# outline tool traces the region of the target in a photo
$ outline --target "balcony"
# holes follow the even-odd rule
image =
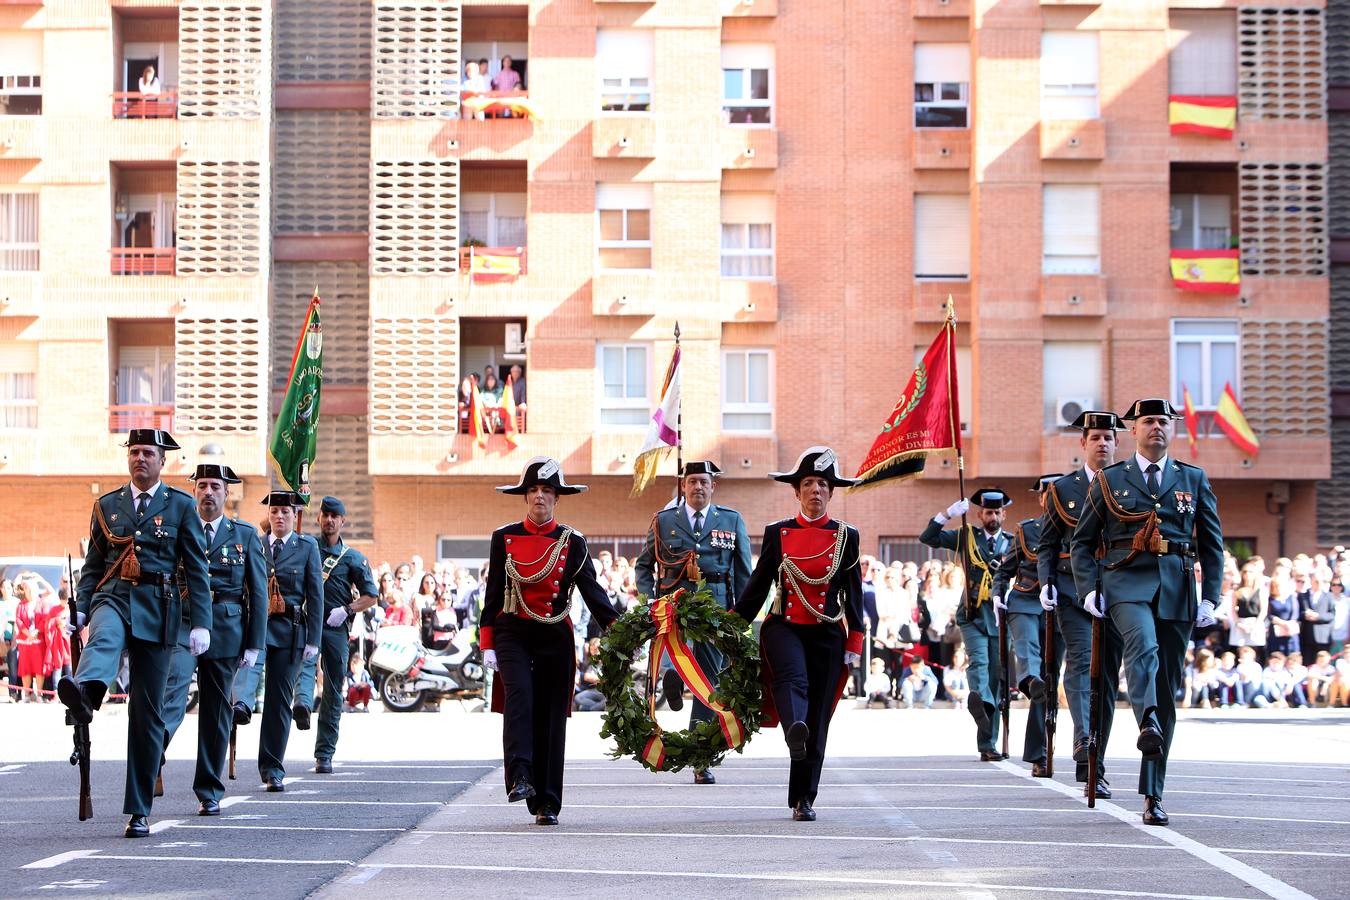
[[[469,246],[460,249],[460,271],[471,275],[474,283],[497,283],[514,281],[519,277],[527,274],[527,253],[525,247],[485,247]]]
[[[110,433],[122,433],[135,429],[157,429],[173,431],[173,405],[125,404],[109,406],[109,424],[108,428]]]
[[[175,248],[122,247],[111,249],[111,275],[141,275],[146,276],[175,274]]]
[[[1169,266],[1174,286],[1184,292],[1217,295],[1236,295],[1241,292],[1240,255],[1236,236],[1241,219],[1237,215],[1238,181],[1236,169],[1232,164],[1173,163],[1170,168],[1169,224],[1170,238]]]
[[[461,93],[462,119],[521,119],[534,120],[540,118],[530,101],[528,90],[518,89],[514,90],[492,90],[481,92],[465,91]]]
[[[485,423],[489,435],[505,435],[505,409],[500,406],[484,406]],[[469,404],[461,402],[458,405],[458,434],[471,434]],[[515,417],[516,427],[519,434],[525,434],[527,430],[527,410],[518,410]]]
[[[168,91],[157,95],[143,94],[138,91],[113,93],[113,117],[117,119],[156,119],[177,117],[177,91]]]
[[[41,74],[8,74],[0,75],[0,116],[37,116],[42,114],[42,95]]]

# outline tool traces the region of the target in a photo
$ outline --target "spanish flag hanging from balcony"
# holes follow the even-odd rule
[[[1249,425],[1238,402],[1230,383],[1226,383],[1215,413],[1215,422],[1238,448],[1248,455],[1255,456],[1259,453],[1259,441]]]
[[[470,247],[470,277],[476,282],[491,282],[512,281],[520,276],[522,269],[522,249],[507,250],[498,248],[484,248]]]
[[[465,94],[461,101],[464,108],[471,113],[494,113],[508,112],[517,117],[532,120],[539,120],[540,116],[527,95],[516,95]]]
[[[1171,134],[1195,134],[1224,139],[1232,139],[1235,130],[1237,113],[1237,98],[1233,96],[1201,96],[1171,95],[1169,99],[1169,121]]]
[[[1170,263],[1174,284],[1178,289],[1189,292],[1228,294],[1239,294],[1241,286],[1239,259],[1239,251],[1235,249],[1223,250],[1219,249],[1207,250],[1172,249]]]
[[[678,340],[678,324],[675,348],[663,382],[660,401],[650,420],[648,430],[642,446],[634,462],[634,481],[630,496],[637,497],[655,477],[658,465],[671,449],[680,445],[680,424],[681,350]]]
[[[515,449],[519,444],[519,433],[516,420],[517,416],[517,411],[514,400],[514,385],[513,376],[508,375],[502,397],[502,413],[505,438],[511,449]]]
[[[1197,440],[1199,424],[1199,419],[1194,407],[1188,387],[1183,382],[1183,416],[1187,431],[1187,436],[1191,453],[1193,459],[1198,458],[1198,445]]]
[[[486,448],[488,441],[488,429],[483,401],[479,388],[475,381],[470,392],[469,403],[470,433],[479,448]]]

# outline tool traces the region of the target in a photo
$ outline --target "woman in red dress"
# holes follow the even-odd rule
[[[16,585],[19,602],[15,617],[15,637],[18,650],[18,672],[26,701],[35,702],[41,699],[39,693],[45,673],[45,643],[41,605],[36,586],[33,580],[21,577]]]
[[[36,582],[35,588],[43,593],[43,599],[41,604],[44,642],[44,675],[51,680],[51,688],[55,689],[55,681],[63,674],[69,673],[72,660],[70,642],[65,627],[69,619],[67,606],[60,599],[57,593]]]

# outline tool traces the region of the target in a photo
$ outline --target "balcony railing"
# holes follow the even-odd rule
[[[124,247],[111,249],[111,274],[116,275],[173,275],[175,271],[175,248]]]
[[[138,91],[118,92],[113,94],[113,117],[121,119],[142,119],[175,118],[177,113],[177,91],[169,91],[154,95],[143,94]]]
[[[510,281],[527,273],[527,256],[525,247],[462,247],[460,251],[460,271],[470,273],[476,282],[485,282]]]
[[[490,434],[505,434],[504,420],[504,409],[500,407],[485,406],[484,414]],[[459,402],[458,409],[459,434],[471,434],[469,408],[467,403]],[[527,411],[522,409],[516,409],[516,426],[519,433],[524,434],[527,430]]]
[[[174,406],[170,405],[132,404],[109,405],[109,432],[120,433],[136,429],[157,429],[172,431]]]
[[[518,89],[507,91],[490,90],[485,92],[461,92],[462,117],[466,119],[477,118],[514,118],[535,119],[540,118],[530,101],[527,90]]]

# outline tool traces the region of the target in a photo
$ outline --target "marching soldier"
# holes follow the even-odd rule
[[[323,621],[323,591],[318,545],[314,537],[294,532],[296,508],[304,505],[300,496],[290,491],[273,491],[262,502],[269,507],[270,534],[265,541],[269,558],[269,590],[266,657],[264,669],[264,704],[258,756],[260,777],[268,792],[284,792],[284,759],[292,721],[292,704],[294,689],[302,660],[317,657]],[[235,685],[236,702],[241,699],[240,684]],[[238,681],[250,685],[257,682],[242,676]]]
[[[1019,522],[1012,548],[999,568],[993,588],[997,610],[1008,617],[1008,630],[1011,636],[1017,687],[1031,702],[1025,733],[1023,760],[1031,763],[1033,777],[1048,777],[1045,720],[1045,703],[1058,703],[1058,696],[1048,696],[1049,687],[1041,677],[1043,654],[1044,611],[1040,605],[1036,547],[1040,536],[1040,519],[1030,518]],[[1037,494],[1042,510],[1045,505],[1045,490],[1062,474],[1042,475],[1030,489]],[[1062,647],[1057,644],[1051,666],[1057,672],[1063,656]]]
[[[750,575],[750,545],[745,524],[738,511],[711,504],[720,470],[712,461],[693,461],[685,464],[681,477],[682,504],[661,510],[654,516],[643,549],[635,564],[638,591],[652,599],[683,588],[693,593],[701,579],[722,609],[731,607],[744,590]],[[693,657],[714,687],[723,664],[722,655],[711,643],[692,644]],[[674,711],[682,707],[683,680],[672,665],[664,674],[664,695]],[[711,711],[695,696],[689,724],[714,720]],[[716,779],[710,770],[695,770],[695,784],[714,784]]]
[[[211,646],[212,611],[203,533],[190,495],[161,483],[166,451],[181,449],[167,432],[157,429],[133,429],[127,440],[130,483],[101,497],[94,505],[88,549],[78,587],[76,628],[89,624],[88,640],[73,678],[65,675],[58,684],[58,694],[76,721],[87,725],[118,673],[123,650],[128,653],[130,666],[127,765],[123,812],[130,816],[124,835],[130,838],[150,835],[148,819],[165,736],[163,698],[184,601],[188,607],[190,654],[200,656]],[[178,572],[186,600],[179,593]]]
[[[526,518],[499,528],[491,536],[488,576],[479,631],[485,666],[499,673],[493,684],[492,711],[504,713],[503,736],[505,779],[509,802],[525,801],[538,826],[556,825],[562,799],[566,722],[572,707],[576,660],[572,624],[569,617],[571,592],[578,588],[593,617],[603,629],[618,617],[596,577],[583,534],[554,520],[558,496],[582,493],[587,486],[567,484],[557,460],[540,456],[529,460],[517,485],[497,487],[499,492],[525,497]]]
[[[324,596],[324,625],[319,659],[307,658],[303,661],[293,713],[303,709],[306,720],[313,705],[318,662],[322,662],[324,683],[315,748],[315,773],[330,774],[338,737],[343,698],[342,690],[348,671],[350,619],[357,613],[376,605],[378,591],[367,557],[343,542],[341,534],[347,522],[345,506],[338,497],[323,497],[319,514],[320,554]]]
[[[1092,483],[1071,544],[1074,577],[1086,610],[1096,617],[1109,616],[1122,638],[1129,696],[1139,728],[1137,746],[1142,755],[1138,792],[1145,796],[1144,824],[1164,826],[1170,821],[1161,804],[1167,757],[1175,725],[1175,697],[1182,684],[1185,654],[1192,628],[1213,625],[1222,576],[1223,544],[1216,498],[1203,469],[1169,459],[1168,452],[1177,413],[1167,399],[1138,400],[1122,418],[1131,423],[1137,450],[1132,458],[1099,471]],[[1199,596],[1193,570],[1198,558],[1204,575]],[[1095,556],[1099,547],[1104,553],[1100,585]]]
[[[267,563],[255,528],[249,523],[223,515],[227,486],[241,481],[227,465],[199,464],[193,477],[198,524],[206,541],[213,612],[210,647],[206,653],[194,658],[189,651],[187,619],[182,622],[165,693],[165,750],[184,717],[192,673],[196,668],[199,689],[197,761],[193,789],[199,801],[199,816],[217,816],[224,793],[223,777],[231,725],[230,689],[238,667],[254,667],[265,644],[267,623]]]
[[[1084,467],[1055,481],[1045,493],[1045,508],[1036,552],[1041,608],[1055,611],[1056,626],[1064,649],[1064,687],[1073,724],[1073,753],[1077,781],[1085,783],[1088,778],[1087,745],[1091,689],[1090,680],[1092,637],[1091,616],[1084,610],[1074,582],[1070,551],[1073,533],[1086,502],[1088,489],[1098,471],[1114,463],[1118,432],[1123,426],[1113,412],[1085,411],[1070,427],[1079,430]],[[1104,623],[1102,647],[1102,690],[1100,746],[1104,748],[1109,741],[1122,656],[1121,637],[1108,617]],[[1103,754],[1099,754],[1096,796],[1105,799],[1111,798]]]
[[[859,532],[850,525],[830,519],[827,509],[835,487],[857,483],[841,475],[835,453],[826,446],[807,448],[791,471],[769,474],[775,480],[792,485],[799,504],[798,515],[771,524],[765,529],[760,558],[733,611],[748,623],[759,614],[773,586],[777,586],[776,598],[759,632],[766,680],[765,725],[781,722],[791,760],[787,799],[795,821],[815,821],[813,805],[818,791],[830,722],[851,668],[859,661],[864,636]]]
[[[965,598],[957,611],[956,620],[961,631],[968,660],[967,676],[970,684],[968,708],[977,725],[977,744],[981,761],[997,761],[1005,758],[997,748],[999,723],[997,702],[1004,678],[999,661],[998,625],[992,591],[994,575],[1012,546],[1012,537],[1002,529],[1007,507],[1014,501],[1000,489],[986,488],[978,491],[969,499],[958,500],[931,520],[919,539],[924,545],[956,552],[965,573]],[[967,513],[973,503],[979,526],[966,527],[959,531],[944,531],[943,527],[948,521]]]

